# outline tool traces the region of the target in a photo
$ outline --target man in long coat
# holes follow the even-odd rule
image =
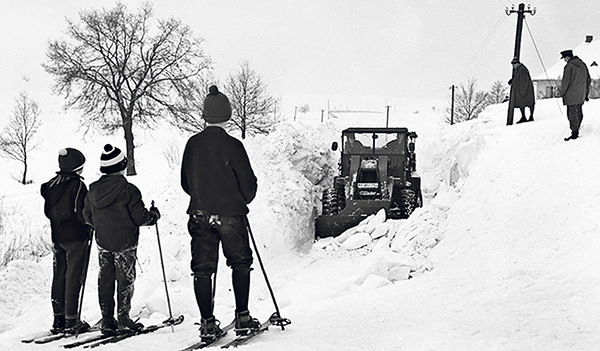
[[[517,123],[521,123],[534,120],[533,116],[535,104],[534,90],[532,80],[529,72],[525,65],[524,65],[517,59],[512,60],[513,70],[513,77],[509,82],[512,86],[513,91],[514,107],[519,108],[521,112],[521,119]],[[525,117],[525,107],[529,107],[530,113],[529,120]]]
[[[582,111],[582,106],[585,101],[589,101],[589,95],[591,83],[591,78],[586,64],[578,57],[573,55],[572,50],[566,50],[561,52],[561,59],[565,59],[566,63],[563,74],[561,85],[561,95],[563,100],[563,104],[567,106],[567,116],[570,124],[571,134],[565,141],[577,139],[579,135],[579,131],[583,116]]]

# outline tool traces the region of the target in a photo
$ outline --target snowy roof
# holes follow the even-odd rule
[[[593,40],[593,36],[588,36],[580,45],[573,49],[573,54],[583,60],[588,67],[592,79],[599,79],[600,77],[600,51],[600,40]],[[558,59],[556,63],[544,72],[532,78],[535,81],[551,79],[551,80],[558,79],[562,76],[565,64],[565,63],[560,57],[558,51],[556,55]]]

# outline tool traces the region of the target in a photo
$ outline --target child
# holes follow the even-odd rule
[[[227,261],[227,265],[232,269],[232,281],[236,307],[235,314],[235,334],[246,334],[261,327],[259,321],[252,317],[248,309],[251,264],[253,260],[247,228],[246,215],[249,211],[247,205],[254,199],[257,189],[257,181],[244,146],[240,141],[228,135],[225,128],[231,116],[231,106],[228,98],[218,90],[217,86],[211,86],[203,106],[203,117],[208,125],[203,131],[191,137],[186,144],[181,169],[181,184],[184,191],[190,196],[188,230],[192,238],[191,243],[192,260],[191,265],[194,277],[194,290],[201,317],[200,338],[206,341],[213,340],[224,333],[213,313],[214,305],[213,275],[216,271],[220,243]]]
[[[80,321],[79,301],[83,278],[89,257],[89,248],[91,237],[91,230],[85,223],[83,216],[84,199],[87,193],[87,188],[80,175],[83,169],[85,161],[84,155],[76,149],[70,148],[60,149],[58,158],[59,168],[57,175],[41,186],[41,195],[45,199],[44,210],[45,216],[50,219],[54,258],[51,297],[54,316],[54,320],[51,331],[56,334],[64,331],[76,333],[82,332],[89,328],[88,324]]]
[[[144,205],[139,189],[127,181],[124,175],[128,160],[120,149],[107,143],[104,147],[100,163],[100,171],[105,174],[97,181],[91,184],[85,202],[84,215],[86,222],[93,226],[96,232],[96,240],[99,252],[99,269],[98,286],[99,302],[102,315],[102,333],[107,334],[114,334],[119,329],[139,330],[143,328],[142,324],[131,320],[129,314],[131,307],[131,301],[134,289],[136,253],[139,234],[139,227],[143,225],[154,225],[160,217],[159,211],[153,206],[148,211]],[[114,317],[115,303],[114,299],[115,281],[117,286],[117,321]]]

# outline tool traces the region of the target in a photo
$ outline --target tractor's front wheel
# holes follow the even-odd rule
[[[416,207],[420,207],[418,200],[417,194],[411,188],[405,188],[398,191],[393,196],[393,202],[390,210],[392,218],[399,218],[403,219],[408,218],[412,214]]]
[[[334,215],[338,214],[339,210],[338,199],[338,193],[337,189],[333,188],[328,188],[323,191],[322,202],[322,215]]]

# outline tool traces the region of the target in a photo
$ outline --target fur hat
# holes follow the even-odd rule
[[[119,148],[115,147],[110,144],[106,144],[104,147],[100,162],[100,171],[106,174],[118,172],[124,170],[127,166],[127,159],[124,154]]]
[[[561,59],[565,58],[566,57],[573,57],[573,53],[572,50],[565,50],[561,52]]]
[[[227,121],[231,118],[232,111],[230,103],[228,99],[225,95],[218,91],[218,88],[214,85],[209,88],[209,92],[204,101],[202,118],[203,117],[207,123],[218,123]]]
[[[72,148],[66,148],[59,150],[59,158],[58,156],[59,169],[63,172],[76,172],[82,169],[86,160],[83,154],[79,150]]]

